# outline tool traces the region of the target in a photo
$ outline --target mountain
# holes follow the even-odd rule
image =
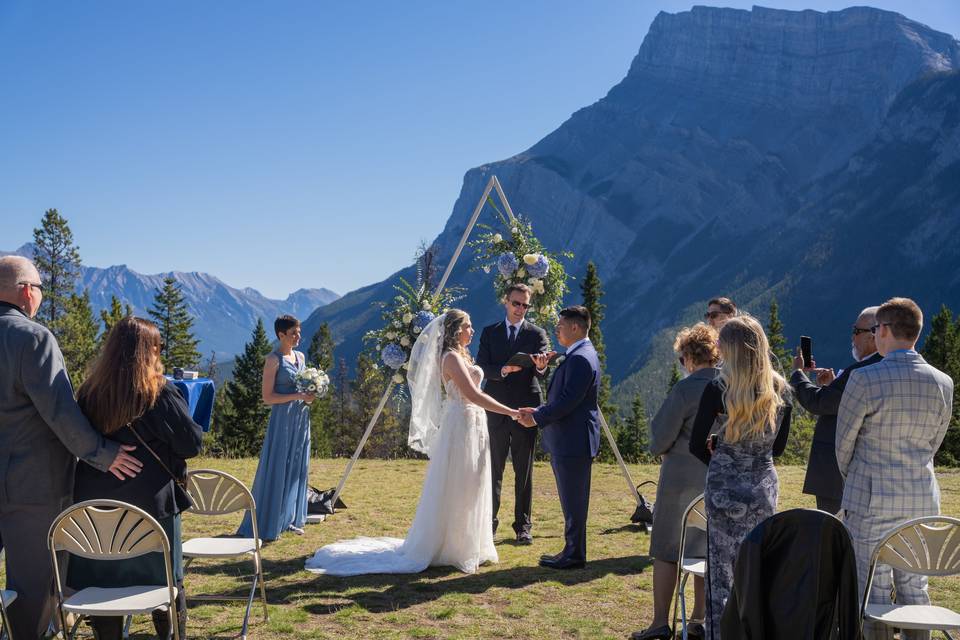
[[[891,12],[861,6],[834,12],[724,9],[698,6],[687,12],[657,15],[624,79],[601,100],[580,110],[533,147],[511,158],[469,170],[445,227],[435,241],[441,263],[450,257],[489,176],[498,175],[515,211],[525,214],[548,248],[575,252],[569,272],[582,277],[587,259],[596,262],[606,288],[608,369],[625,390],[661,395],[673,357],[665,343],[678,324],[697,321],[709,296],[731,293],[745,309],[764,317],[769,300],[776,295],[791,345],[800,333],[813,336],[818,362],[839,368],[849,361],[849,325],[860,308],[895,295],[914,295],[931,312],[956,288],[956,251],[943,233],[958,219],[950,172],[951,103],[937,104],[928,92],[949,94],[954,71],[960,66],[960,45],[953,37]],[[361,347],[361,333],[380,324],[375,303],[389,299],[397,275],[413,276],[409,268],[317,310],[304,325],[307,334],[329,321],[348,359]],[[488,276],[470,270],[466,253],[449,280],[470,290],[462,304],[480,325],[500,318]],[[899,246],[889,244],[896,217],[904,227]],[[567,302],[580,301],[576,289]]]
[[[282,314],[290,314],[304,319],[318,308],[338,299],[339,295],[327,289],[300,289],[292,293],[284,300],[269,299],[253,288],[235,289],[211,274],[196,272],[171,272],[149,275],[140,274],[124,265],[116,265],[105,268],[83,266],[77,287],[78,292],[88,289],[95,313],[104,308],[109,308],[113,296],[132,306],[137,315],[145,316],[152,305],[157,290],[162,287],[164,278],[172,275],[181,287],[189,309],[194,318],[194,331],[200,342],[199,348],[206,359],[211,351],[216,351],[220,361],[242,351],[244,345],[249,339],[258,318],[263,318],[269,329],[274,318]],[[26,244],[13,253],[33,258],[33,244]]]

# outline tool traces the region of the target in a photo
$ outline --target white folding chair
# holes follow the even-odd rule
[[[17,597],[17,592],[10,590],[0,589],[0,640],[6,640],[10,637],[9,626],[9,622],[7,614],[7,608]],[[0,547],[0,563],[3,563],[4,550]]]
[[[247,600],[241,635],[242,640],[246,640],[251,609],[259,584],[264,613],[264,621],[268,619],[267,602],[262,567],[261,549],[262,543],[259,537],[255,503],[253,496],[244,484],[231,475],[221,471],[209,469],[202,469],[187,472],[187,489],[195,505],[187,513],[211,516],[220,516],[242,511],[250,511],[254,538],[223,537],[219,538],[203,537],[186,540],[183,544],[183,554],[186,568],[195,558],[217,558],[221,559],[248,556],[252,557],[255,571],[248,596],[236,596],[205,594],[188,596],[193,600]]]
[[[877,564],[885,564],[904,572],[929,576],[946,576],[960,574],[960,519],[943,516],[929,516],[914,519],[901,524],[886,534],[871,556],[861,610],[861,628],[864,621],[876,622],[899,629],[938,630],[950,639],[949,630],[960,630],[960,614],[950,609],[932,605],[888,604],[869,604],[869,597]]]
[[[151,613],[157,609],[168,613],[172,637],[179,640],[179,630],[176,620],[176,601],[177,593],[172,570],[170,543],[160,524],[149,514],[135,506],[115,500],[98,499],[79,503],[68,508],[56,517],[49,530],[47,543],[54,571],[58,613],[64,639],[74,638],[82,617],[95,616],[120,617]],[[57,553],[63,551],[85,558],[108,561],[134,558],[152,552],[162,552],[166,571],[166,586],[149,585],[124,587],[87,587],[64,599]],[[74,613],[78,618],[72,628],[67,626],[66,613]]]
[[[687,581],[691,575],[702,578],[706,575],[706,558],[685,557],[685,548],[688,527],[692,527],[706,532],[707,525],[703,493],[690,503],[684,512],[682,521],[679,548],[678,568],[674,606],[672,628],[676,629],[679,607],[683,640],[687,640],[688,636],[687,628],[688,622],[686,613],[685,588]]]

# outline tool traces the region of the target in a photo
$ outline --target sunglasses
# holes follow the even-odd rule
[[[872,328],[861,328],[854,325],[852,328],[852,335],[857,336],[864,333],[873,333]]]
[[[511,303],[513,307],[518,308],[522,308],[526,310],[528,310],[533,306],[530,304],[524,303],[516,300],[512,300]]]
[[[710,320],[715,319],[721,316],[727,316],[731,314],[721,311],[711,311],[704,314],[704,320]]]
[[[38,289],[42,293],[44,292],[44,288],[42,284],[27,282],[19,282],[16,284],[20,285],[27,286]]]

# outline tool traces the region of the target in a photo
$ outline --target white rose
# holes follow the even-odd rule
[[[392,379],[394,383],[398,384],[402,384],[404,381],[404,376],[398,373],[394,375]]]
[[[389,340],[394,340],[396,337],[396,333],[392,331],[390,331],[386,333],[386,338]]]
[[[403,323],[398,320],[393,323],[394,327],[399,328],[403,327]]]
[[[502,238],[501,234],[497,233],[492,238],[492,242],[497,243],[498,243],[502,242],[503,238]]]
[[[409,324],[413,319],[413,315],[410,313],[405,313],[403,317],[403,323],[405,324]]]
[[[406,347],[410,346],[410,341],[409,337],[405,336],[401,337],[400,342],[401,346]]]
[[[528,284],[534,287],[535,287],[538,281],[538,279],[536,278],[529,278],[527,282],[528,282]]]
[[[518,234],[519,232],[518,228],[517,227],[513,227],[510,232],[514,235]]]

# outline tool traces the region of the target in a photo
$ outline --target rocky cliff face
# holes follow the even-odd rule
[[[596,103],[581,110],[536,145],[511,159],[469,170],[447,225],[436,241],[442,259],[450,255],[490,174],[498,175],[516,212],[528,215],[547,246],[576,252],[570,272],[580,276],[588,259],[596,262],[607,289],[606,335],[610,370],[616,380],[641,367],[649,354],[651,337],[664,328],[695,317],[702,302],[713,294],[736,292],[747,307],[758,311],[777,292],[790,334],[831,331],[836,316],[849,323],[847,304],[809,314],[812,325],[796,326],[808,318],[789,297],[792,285],[809,274],[794,270],[800,263],[823,275],[847,268],[845,255],[810,266],[804,246],[813,234],[830,233],[842,220],[822,212],[839,207],[845,211],[868,196],[864,180],[849,172],[868,170],[883,140],[937,134],[936,127],[893,123],[919,79],[960,68],[960,44],[952,37],[893,13],[864,7],[826,13],[755,8],[751,11],[697,7],[685,13],[658,15],[623,81]],[[369,301],[388,298],[393,277],[318,311],[307,324],[307,333],[326,320],[344,341],[341,355],[352,356],[359,347],[359,334],[380,322]],[[475,325],[500,317],[487,280],[461,264],[450,281],[472,289],[463,305],[475,315]],[[889,181],[886,202],[910,189],[903,181]],[[918,151],[911,162],[926,169],[932,157]],[[826,355],[840,359],[847,350],[835,345]],[[910,290],[879,292],[870,295],[910,294]]]

